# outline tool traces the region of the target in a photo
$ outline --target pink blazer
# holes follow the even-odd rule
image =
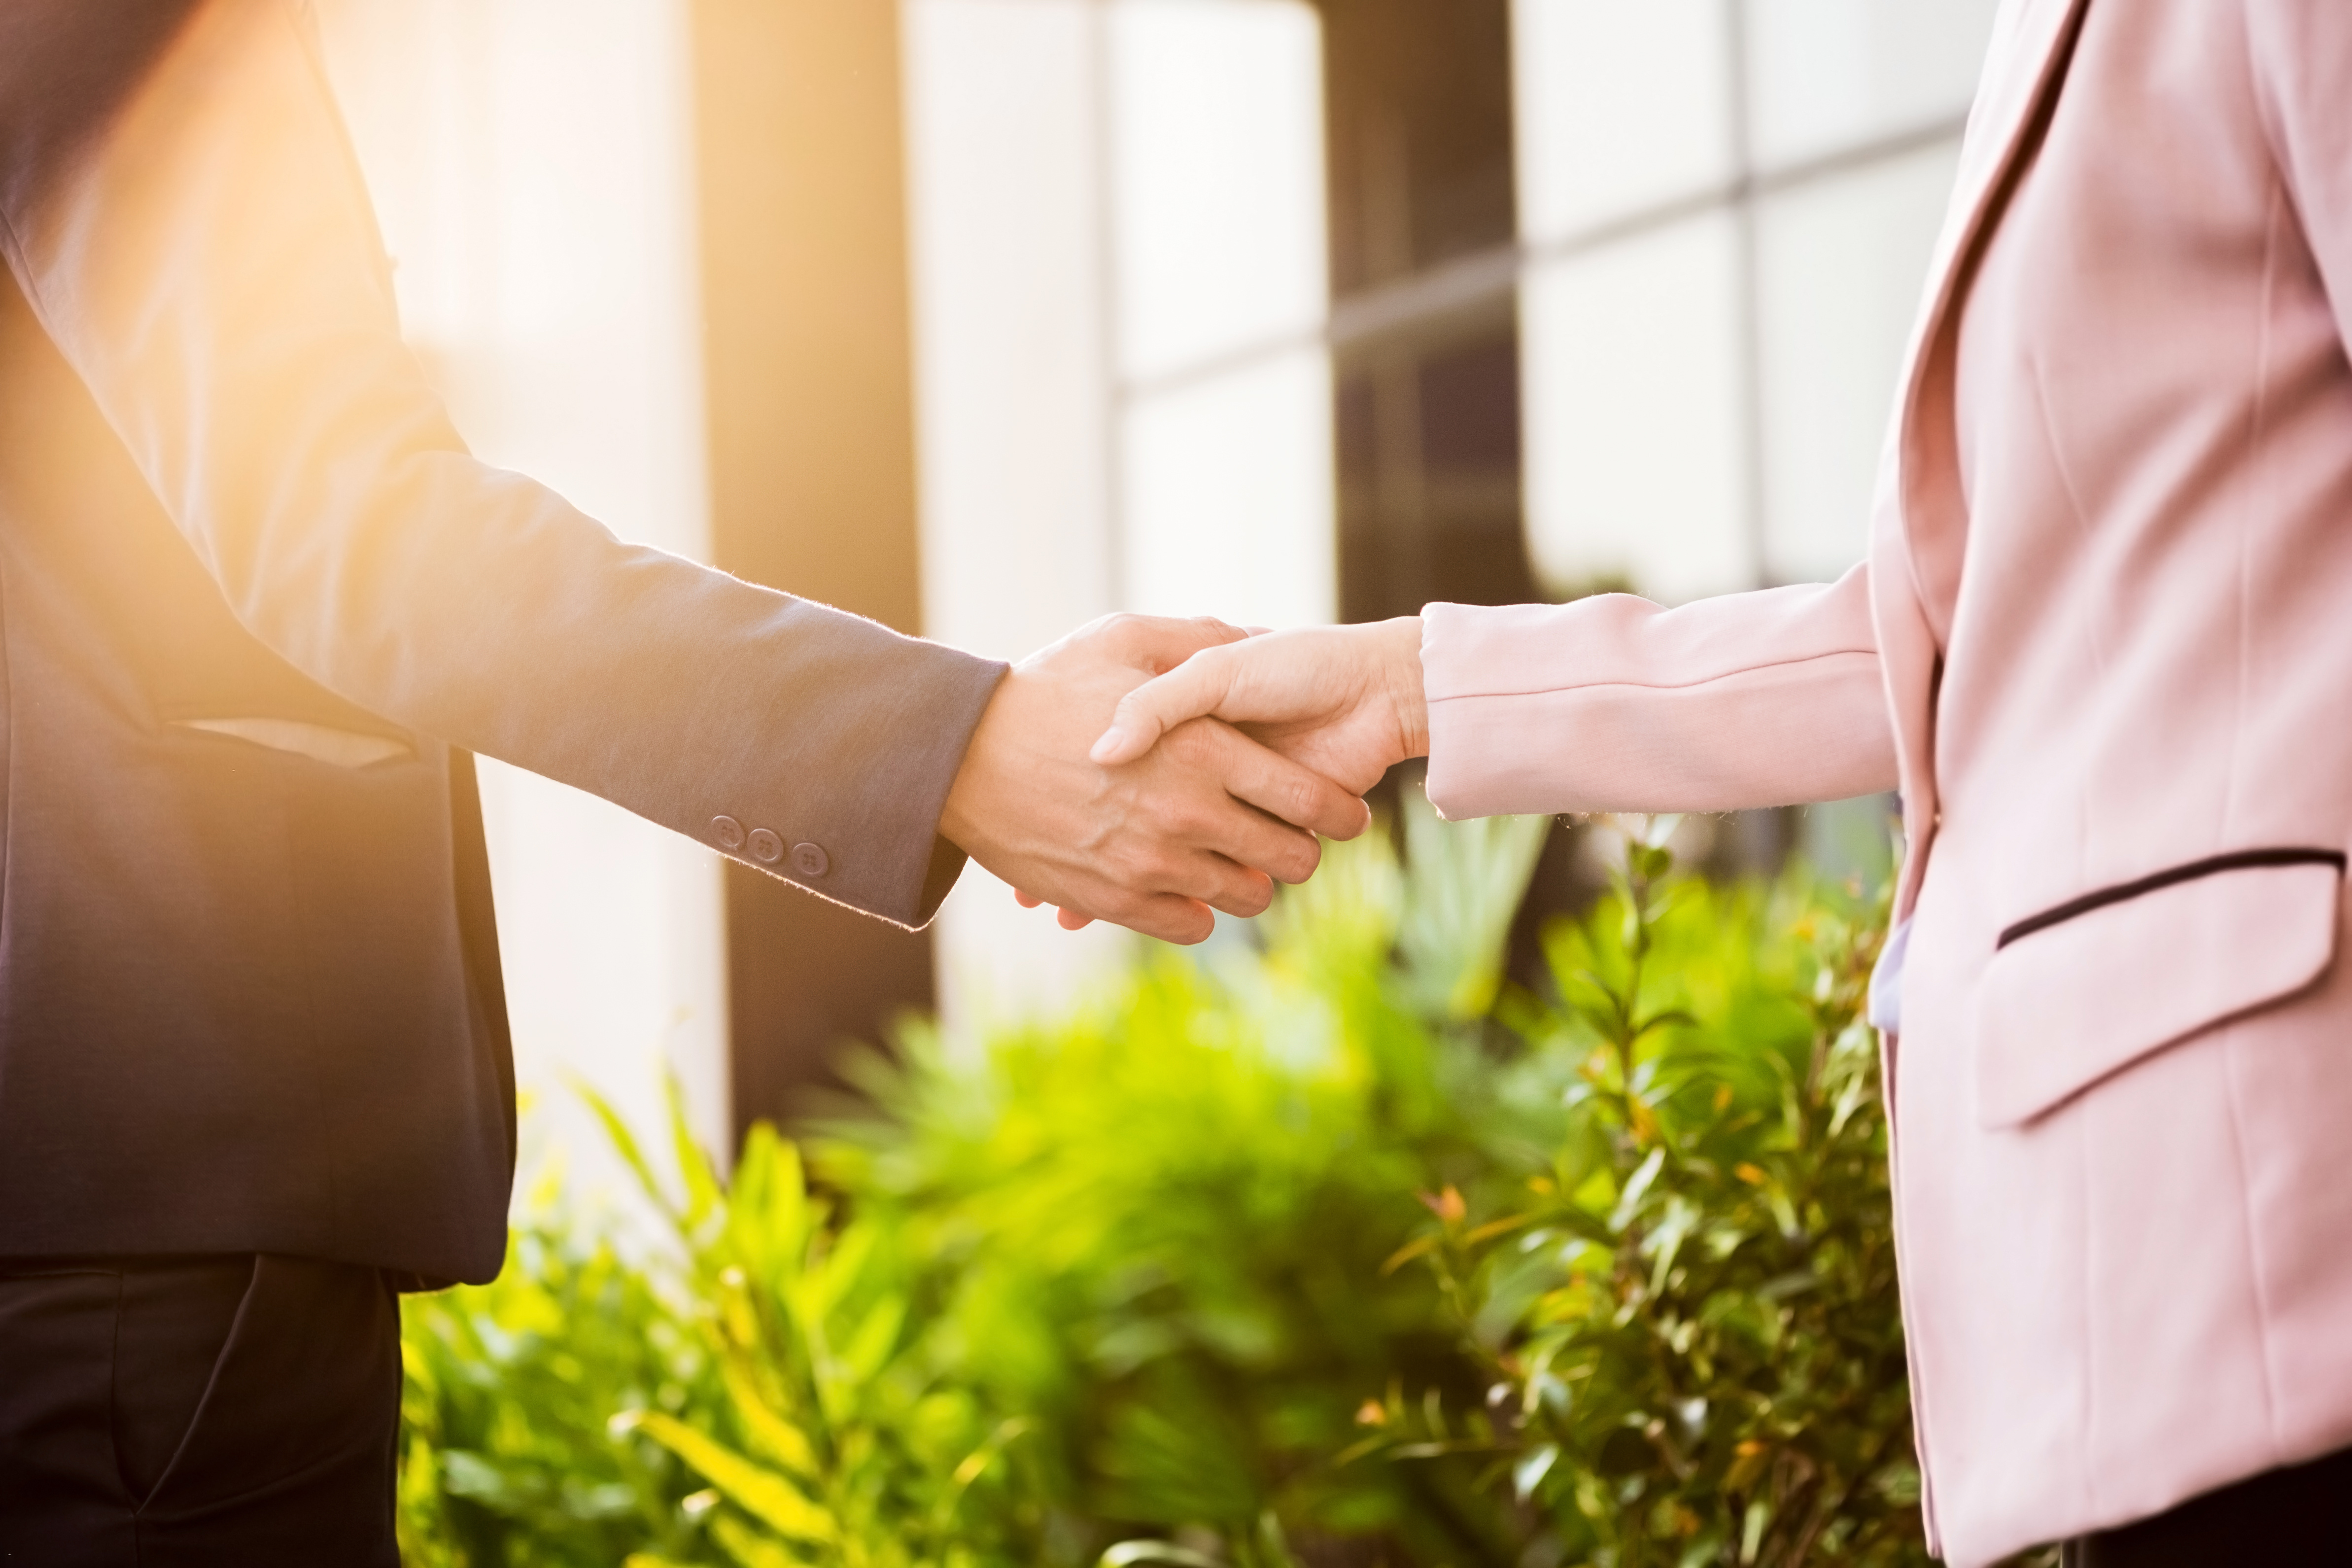
[[[1867,561],[1832,585],[1779,588],[1665,610],[1629,596],[1498,609],[1433,605],[1424,621],[1433,798],[1448,816],[1612,809],[1713,811],[1902,789],[1908,843],[1897,912],[1912,921],[1900,1039],[1886,1042],[1905,1299],[1931,1541],[1961,1565],[2147,1515],[2243,1476],[2352,1445],[2352,976],[2336,963],[2352,809],[2352,5],[2343,0],[2008,0],[1999,22],[1890,438]],[[1969,406],[1956,411],[1957,326],[1983,240],[1997,223],[2014,286],[1974,301]],[[1976,433],[1963,496],[1958,424]]]

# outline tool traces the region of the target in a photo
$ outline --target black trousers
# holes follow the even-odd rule
[[[192,1568],[195,1564],[398,1566],[393,1510],[401,1383],[397,1298],[379,1270],[268,1256],[184,1259],[0,1262],[0,1564],[9,1568]]]
[[[2319,1568],[2352,1563],[2352,1449],[2303,1465],[2273,1470],[2192,1500],[2158,1516],[2069,1543],[2063,1553],[2065,1568]]]

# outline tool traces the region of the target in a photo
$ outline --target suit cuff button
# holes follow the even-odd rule
[[[812,842],[804,842],[794,846],[792,852],[793,869],[803,878],[814,879],[824,877],[831,869],[828,853],[821,847]]]
[[[782,858],[783,851],[782,842],[777,834],[768,828],[757,828],[751,832],[748,838],[749,852],[754,859],[764,865],[772,865]]]
[[[715,841],[721,849],[731,852],[740,849],[745,842],[745,829],[739,820],[730,816],[720,815],[712,819],[711,829]]]

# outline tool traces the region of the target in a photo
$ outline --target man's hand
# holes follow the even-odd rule
[[[1127,764],[1205,715],[1235,724],[1285,755],[1358,795],[1370,788],[1391,765],[1428,750],[1428,720],[1420,658],[1420,617],[1402,617],[1368,625],[1290,630],[1208,646],[1171,671],[1139,686],[1119,701],[1114,721],[1091,750],[1092,760],[1108,766]]]
[[[945,804],[940,832],[1032,900],[1060,905],[1065,926],[1102,918],[1174,942],[1199,942],[1213,929],[1213,909],[1254,916],[1271,902],[1273,879],[1303,882],[1320,860],[1316,834],[1344,839],[1361,832],[1370,816],[1358,796],[1214,721],[1188,715],[1161,728],[1128,760],[1108,767],[1088,758],[1087,750],[1128,691],[1207,649],[1243,639],[1244,632],[1221,623],[1119,616],[1097,622],[1017,665],[985,710]]]

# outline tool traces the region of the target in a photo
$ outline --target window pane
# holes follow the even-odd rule
[[[1509,244],[1516,235],[1509,0],[1326,0],[1325,14],[1330,153],[1332,287],[1341,296],[1402,278],[1453,258]]]
[[[1339,384],[1337,424],[1340,521],[1340,616],[1346,621],[1366,621],[1417,613],[1427,601],[1511,605],[1540,597],[1527,560],[1520,488],[1521,385],[1515,321],[1453,342],[1388,344],[1349,367]]]
[[[1115,606],[1108,535],[1109,494],[1103,437],[1108,416],[1100,226],[1096,22],[1084,1],[918,0],[903,15],[926,632],[998,658],[1016,658]]]
[[[1675,602],[1753,585],[1756,569],[1747,510],[1736,232],[1731,216],[1718,211],[1531,271],[1522,296],[1522,351],[1525,363],[1527,487],[1530,552],[1540,577],[1557,594],[1613,579],[1664,602]]]
[[[1758,166],[1768,170],[1962,114],[1971,101],[1988,44],[1996,0],[1745,0],[1750,68],[1751,154]]]
[[[1728,42],[1723,0],[1517,0],[1513,13],[1521,235],[1538,245],[1642,208],[1728,182],[1734,174]]]
[[[1125,603],[1134,610],[1170,615],[1214,615],[1236,624],[1276,626],[1329,621],[1335,612],[1330,375],[1328,354],[1316,349],[1294,351],[1241,370],[1139,399],[1123,418],[1122,481]]]
[[[1958,145],[1948,143],[1832,180],[1810,184],[1769,198],[1759,209],[1759,276],[1767,558],[1770,574],[1780,581],[1831,581],[1865,553],[1871,491],[1905,347],[1919,301],[1930,253],[1954,176]]]
[[[1121,0],[1111,11],[1110,142],[1120,368],[1128,376],[1150,376],[1271,339],[1315,332],[1323,321],[1328,289],[1325,253],[1320,41],[1315,12],[1294,0]]]
[[[911,0],[901,9],[921,487],[924,626],[929,636],[996,657],[1016,659],[1116,606],[1108,456],[1111,402],[1103,150],[1102,16],[1095,0]],[[1021,910],[1004,883],[974,866],[955,885],[932,928],[940,1011],[952,1039],[970,1040],[994,1020],[1048,1016],[1128,962],[1131,934],[1109,925],[1064,932],[1045,911]]]

